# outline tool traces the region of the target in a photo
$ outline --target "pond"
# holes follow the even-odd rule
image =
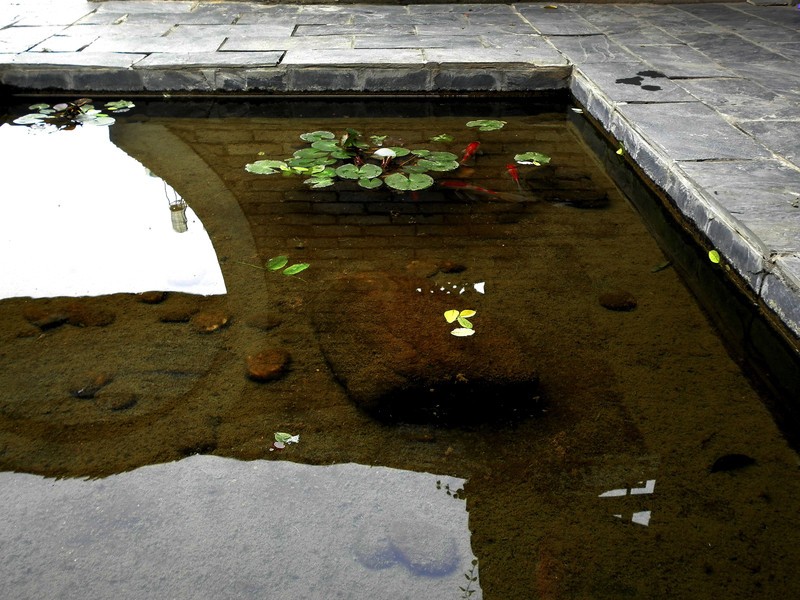
[[[150,593],[192,597],[181,576],[202,563],[215,575],[190,580],[223,597],[261,597],[276,586],[300,597],[486,598],[699,597],[722,591],[730,598],[794,597],[800,588],[795,568],[800,534],[798,460],[754,385],[742,372],[638,215],[585,146],[568,105],[546,99],[437,101],[338,100],[141,102],[110,125],[42,133],[4,124],[6,175],[0,317],[0,458],[5,504],[32,536],[4,532],[5,548],[25,547],[41,564],[39,593],[82,584],[91,598],[126,589],[109,581],[173,580],[174,587],[141,587]],[[370,148],[423,149],[456,155],[452,171],[427,171],[435,184],[418,190],[366,189],[349,177],[313,190],[300,177],[248,172],[244,165],[286,158],[321,138],[300,140],[305,133],[328,131],[339,141],[348,130],[360,132]],[[73,549],[106,548],[71,571],[43,541],[61,522],[46,520],[57,507],[81,522],[58,542]],[[168,535],[188,505],[198,537]],[[23,552],[3,572],[25,590]],[[485,131],[465,125],[473,120],[504,121],[503,127]],[[531,165],[513,158],[531,151],[550,158]],[[36,508],[19,509],[33,494]]]

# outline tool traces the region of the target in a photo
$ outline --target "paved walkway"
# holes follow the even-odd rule
[[[796,7],[735,4],[622,5],[520,3],[508,5],[452,4],[397,6],[343,5],[270,5],[241,2],[164,1],[0,0],[0,83],[26,89],[132,92],[198,91],[302,92],[323,91],[411,92],[428,91],[519,91],[569,88],[576,100],[609,130],[652,179],[670,194],[676,205],[793,333],[800,336],[800,68],[800,12]]]

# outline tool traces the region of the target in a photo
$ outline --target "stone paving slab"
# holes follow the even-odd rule
[[[800,120],[797,109],[800,99],[800,11],[791,6],[757,6],[750,4],[565,4],[533,3],[503,4],[350,5],[272,4],[249,2],[159,0],[0,0],[0,83],[28,90],[143,92],[327,92],[531,91],[569,89],[578,103],[625,147],[629,154],[740,275],[796,335],[800,336],[800,161]]]

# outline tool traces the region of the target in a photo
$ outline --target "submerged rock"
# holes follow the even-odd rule
[[[390,420],[435,421],[482,421],[511,416],[527,416],[539,411],[537,391],[538,380],[532,356],[521,345],[512,328],[483,311],[465,298],[429,293],[427,280],[410,276],[364,273],[340,277],[322,294],[312,316],[323,353],[335,376],[355,403],[379,417]],[[443,313],[456,309],[478,310],[471,318],[476,335],[457,337],[450,332],[460,324],[447,322]]]
[[[630,292],[624,291],[614,291],[601,294],[598,299],[600,305],[609,310],[616,311],[625,312],[634,310],[637,306],[637,302],[635,298]]]
[[[229,314],[220,310],[206,310],[195,313],[191,318],[191,325],[195,332],[206,334],[215,332],[229,325],[231,318]]]
[[[254,381],[263,382],[274,380],[283,376],[287,370],[291,359],[289,352],[281,348],[275,348],[262,351],[256,354],[247,357],[247,367],[248,377]]]

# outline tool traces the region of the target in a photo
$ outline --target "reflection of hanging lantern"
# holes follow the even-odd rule
[[[185,213],[187,205],[183,199],[174,189],[170,187],[164,182],[165,195],[168,201],[171,214],[171,221],[173,230],[179,233],[187,232],[188,228],[187,218]]]

